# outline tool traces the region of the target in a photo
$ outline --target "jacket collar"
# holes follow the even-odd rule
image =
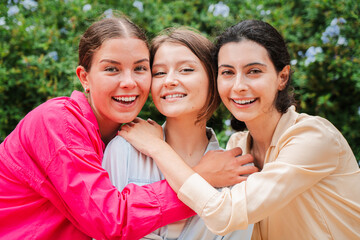
[[[84,93],[75,90],[75,91],[72,92],[71,97],[79,106],[81,111],[86,119],[92,123],[95,127],[100,137],[102,137],[101,136],[98,123],[95,115],[92,110],[90,105]],[[105,148],[105,144],[101,140],[103,151]]]

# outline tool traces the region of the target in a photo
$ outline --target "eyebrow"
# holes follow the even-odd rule
[[[255,65],[259,65],[267,67],[266,66],[268,65],[258,62],[255,62],[247,64],[243,67],[247,67]],[[218,68],[225,67],[230,68],[234,68],[234,66],[226,64],[221,64],[223,65],[219,65]]]
[[[121,63],[117,61],[109,59],[103,59],[99,62],[101,63],[103,62],[107,62],[111,63],[121,65]],[[149,62],[149,59],[145,58],[143,59],[141,59],[134,62],[134,64],[137,64],[143,62]]]
[[[180,65],[186,63],[191,63],[197,65],[199,64],[195,61],[191,59],[187,60],[183,60],[175,63],[178,65]],[[160,62],[161,63],[153,64],[152,67],[160,66],[162,66],[166,65],[166,63]]]

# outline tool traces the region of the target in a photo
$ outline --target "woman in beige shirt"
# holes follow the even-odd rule
[[[218,88],[222,101],[238,121],[245,123],[247,130],[235,133],[230,139],[227,147],[233,154],[241,148],[243,155],[239,159],[253,156],[256,166],[260,168],[261,172],[250,175],[246,181],[218,192],[202,178],[188,167],[180,163],[181,159],[159,138],[155,137],[160,128],[153,123],[149,124],[140,120],[124,128],[120,134],[141,150],[153,157],[180,199],[196,211],[204,220],[208,228],[216,234],[225,234],[234,230],[245,228],[248,224],[255,223],[252,239],[360,239],[360,188],[355,186],[360,180],[360,172],[355,158],[346,140],[336,128],[324,118],[296,113],[292,98],[288,91],[291,77],[290,58],[283,38],[273,27],[266,23],[256,20],[246,20],[226,30],[217,40],[218,60]],[[204,156],[203,162],[211,162],[216,156],[216,152]]]

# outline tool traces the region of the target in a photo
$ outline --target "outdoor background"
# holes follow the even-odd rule
[[[0,143],[12,131],[25,114],[46,100],[58,96],[69,96],[74,89],[82,90],[75,74],[79,38],[88,26],[102,14],[110,17],[114,11],[121,11],[146,30],[150,39],[166,27],[185,25],[196,28],[212,40],[224,29],[244,19],[260,19],[268,22],[278,29],[286,39],[292,60],[293,78],[298,106],[298,111],[324,117],[331,121],[346,137],[358,160],[360,159],[360,23],[359,0],[298,0],[294,1],[282,0],[267,0],[205,1],[201,0],[189,1],[167,1],[153,0],[145,1],[99,0],[95,1],[79,0],[1,0],[0,7]],[[223,147],[231,134],[229,124],[230,115],[222,105],[209,123],[216,132]],[[162,124],[163,118],[155,109],[150,97],[140,115],[145,118],[150,117]]]

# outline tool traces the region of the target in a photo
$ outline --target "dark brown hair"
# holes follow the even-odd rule
[[[80,40],[79,47],[79,57],[78,64],[84,67],[86,71],[90,71],[92,60],[94,54],[104,41],[115,38],[119,38],[132,37],[137,38],[144,41],[145,44],[149,47],[146,35],[143,30],[126,17],[124,16],[115,17],[105,18],[94,23],[87,29],[83,35]]]
[[[207,100],[205,105],[198,115],[196,123],[204,119],[209,120],[214,112],[220,104],[220,98],[217,90],[216,77],[216,73],[217,65],[213,57],[213,52],[215,51],[215,47],[213,43],[197,31],[197,30],[187,27],[181,27],[177,28],[170,28],[165,30],[158,36],[153,39],[151,43],[150,56],[150,61],[152,66],[154,57],[157,51],[163,43],[171,43],[180,44],[186,47],[190,50],[199,58],[205,69],[207,73],[209,83],[208,94]]]
[[[268,23],[258,20],[246,20],[240,22],[237,24],[228,28],[217,38],[216,45],[216,62],[220,48],[224,45],[231,42],[240,42],[244,40],[249,40],[258,43],[266,49],[270,59],[274,65],[277,72],[279,73],[285,66],[290,65],[290,56],[287,49],[285,41],[278,31]],[[281,90],[279,90],[275,99],[275,108],[281,113],[285,113],[290,106],[295,104],[295,102],[292,91],[289,91],[291,83],[291,71],[290,73],[285,88]],[[244,123],[233,117],[230,125],[236,130],[244,130],[246,127]]]

